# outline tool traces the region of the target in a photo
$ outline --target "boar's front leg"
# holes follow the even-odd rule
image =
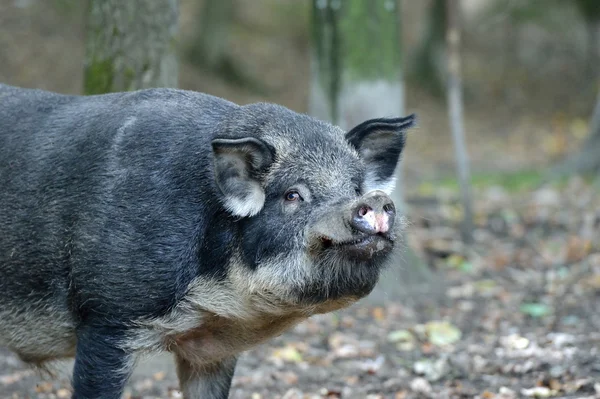
[[[184,399],[198,399],[202,398],[219,399],[224,399],[228,398],[231,384],[237,359],[233,357],[208,365],[198,365],[192,364],[177,354],[176,357],[177,373]]]
[[[127,331],[117,327],[101,327],[90,325],[83,325],[77,329],[77,344],[75,362],[73,374],[73,399],[117,399],[121,398],[124,388],[133,367],[133,356],[120,348]]]

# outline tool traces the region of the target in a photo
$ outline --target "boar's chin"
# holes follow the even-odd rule
[[[317,304],[345,299],[353,302],[368,295],[373,289],[378,281],[380,268],[354,264],[346,264],[341,269],[331,268],[330,264],[325,263],[317,266],[331,269],[322,270],[320,278],[297,288],[295,293],[300,303],[309,304]]]
[[[230,270],[240,287],[247,287],[248,291],[269,298],[273,303],[278,302],[294,308],[309,306],[316,314],[345,307],[369,294],[374,288],[378,281],[380,273],[390,259],[394,243],[393,239],[377,237],[358,237],[351,240],[333,243],[313,242],[304,247],[271,257],[263,257],[253,268],[243,262],[231,266]]]
[[[382,241],[369,237],[361,240],[330,245],[312,253],[312,269],[317,277],[297,289],[296,293],[301,303],[319,303],[346,298],[357,300],[366,296],[371,292],[377,283],[381,270],[389,259],[393,244],[387,240]],[[380,250],[374,252],[373,247],[379,246]],[[387,250],[381,250],[381,246],[385,246]]]

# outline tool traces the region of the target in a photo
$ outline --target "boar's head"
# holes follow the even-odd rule
[[[405,131],[415,124],[414,117],[369,120],[346,132],[339,128],[274,105],[255,104],[244,107],[222,127],[223,134],[212,141],[215,179],[222,205],[233,217],[237,233],[236,254],[228,269],[230,277],[252,294],[264,296],[279,304],[312,306],[330,302],[351,302],[368,294],[376,284],[381,270],[396,245],[402,222],[389,195],[394,187],[394,172],[405,143]]]

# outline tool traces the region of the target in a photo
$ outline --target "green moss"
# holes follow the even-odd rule
[[[176,54],[179,49],[179,42],[177,36],[173,36],[169,39],[168,46],[168,51]]]
[[[90,64],[86,66],[84,74],[84,92],[86,95],[101,94],[111,92],[114,75],[113,59],[99,60],[94,59]]]
[[[499,186],[511,193],[516,193],[534,190],[545,184],[549,184],[558,189],[564,188],[568,184],[570,176],[556,177],[548,176],[545,171],[531,170],[523,170],[519,171],[506,173],[473,173],[471,180],[472,186],[476,189],[485,189],[492,186]],[[436,181],[429,181],[421,184],[417,189],[420,194],[427,195],[433,195],[438,188],[441,188],[458,192],[460,187],[457,180],[454,176]],[[587,184],[593,184],[595,176],[585,175],[581,176]]]
[[[123,72],[124,82],[124,87],[128,90],[133,90],[134,88],[134,84],[136,77],[136,73],[134,69],[130,66],[126,66]]]
[[[344,39],[342,44],[343,60],[343,69],[349,72],[349,78],[355,80],[372,80],[383,79],[395,80],[399,73],[401,62],[401,53],[399,35],[399,20],[395,3],[388,0],[375,0],[367,2],[362,0],[350,0],[344,3],[340,12],[344,15],[340,19],[340,29]]]
[[[484,188],[488,186],[498,185],[503,187],[510,192],[517,192],[534,189],[542,184],[544,180],[544,174],[538,171],[525,170],[511,173],[499,173],[501,174],[483,173],[474,175],[472,181],[474,186]]]
[[[534,189],[543,183],[544,179],[543,173],[536,171],[519,171],[511,173],[473,173],[471,180],[472,186],[476,189],[484,189],[493,186],[500,186],[510,192],[519,192]],[[432,194],[437,188],[441,188],[458,192],[459,186],[457,179],[454,177],[450,177],[434,182],[428,182],[424,183],[419,187],[419,191],[423,193]]]
[[[61,15],[68,16],[73,16],[77,14],[82,11],[82,2],[77,0],[54,0],[53,4],[56,9]]]

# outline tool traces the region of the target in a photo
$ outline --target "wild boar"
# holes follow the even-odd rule
[[[172,89],[155,89],[95,96],[70,96],[0,84],[0,341],[27,362],[38,365],[54,359],[74,357],[73,398],[120,398],[138,353],[157,351],[173,352],[184,398],[227,398],[238,353],[281,333],[310,316],[345,307],[370,293],[397,243],[402,222],[389,195],[393,187],[395,169],[404,146],[406,130],[414,124],[415,117],[371,119],[348,131],[274,104],[261,103],[242,106],[206,94]]]

